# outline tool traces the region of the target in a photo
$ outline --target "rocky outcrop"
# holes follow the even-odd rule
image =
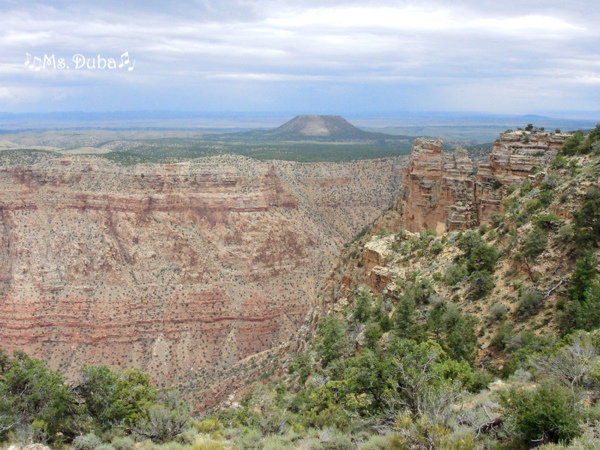
[[[494,146],[488,162],[479,164],[475,175],[473,164],[466,150],[459,148],[453,153],[442,153],[442,142],[438,140],[420,139],[415,141],[409,162],[404,171],[400,205],[405,228],[413,233],[426,228],[434,229],[439,232],[468,229],[491,219],[492,213],[500,210],[502,200],[509,185],[521,182],[532,174],[535,168],[545,168],[557,154],[568,134],[562,134],[518,131],[503,133]]]
[[[478,190],[477,208],[480,222],[489,221],[493,212],[500,211],[502,199],[506,196],[507,187],[514,183],[519,184],[533,173],[534,169],[542,169],[548,166],[558,153],[569,134],[538,132],[517,131],[502,133],[495,143],[488,162],[479,165],[477,178]]]
[[[261,162],[243,157],[226,155],[176,164],[119,166],[99,158],[82,156],[51,157],[30,165],[0,166],[0,343],[6,350],[21,349],[48,362],[73,378],[82,363],[105,363],[118,368],[137,367],[149,372],[157,386],[176,386],[199,407],[207,407],[264,370],[299,331],[316,304],[317,287],[326,278],[341,245],[378,216],[387,207],[397,191],[401,167],[398,159],[343,163],[302,164],[282,162]]]
[[[404,226],[409,231],[416,232],[426,228],[432,228],[439,232],[457,229],[472,225],[476,220],[474,179],[472,162],[466,150],[460,148],[451,154],[443,154],[442,149],[442,140],[417,139],[413,147],[410,160],[403,173],[403,186],[401,196]]]

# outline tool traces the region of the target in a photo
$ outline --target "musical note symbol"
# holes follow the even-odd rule
[[[129,65],[130,61],[128,51],[125,51],[121,56],[121,64],[119,64],[118,68],[123,68],[125,64],[126,65]]]
[[[38,57],[34,57],[33,60],[33,67],[36,72],[41,70],[42,66],[42,62],[41,58]],[[35,63],[40,63],[38,64]]]
[[[27,60],[24,64],[27,66],[30,64],[32,58],[30,54],[26,52]]]
[[[127,69],[129,70],[127,71],[133,71],[133,70],[135,66],[135,60],[136,62],[135,58],[133,61],[133,65]]]

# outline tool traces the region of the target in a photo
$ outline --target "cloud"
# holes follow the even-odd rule
[[[287,28],[310,28],[317,27],[349,30],[356,29],[367,29],[371,30],[426,33],[431,32],[466,32],[479,31],[488,34],[501,34],[520,35],[525,37],[532,36],[538,39],[566,32],[584,32],[584,28],[567,22],[561,18],[536,14],[531,14],[514,17],[493,18],[471,14],[467,15],[461,14],[448,8],[419,7],[411,5],[395,7],[358,7],[316,8],[300,13],[290,13],[267,19],[265,23],[276,27]]]
[[[600,38],[596,0],[575,0],[567,2],[533,0],[496,2],[477,0],[395,1],[279,0],[183,1],[172,4],[150,0],[143,9],[130,2],[107,0],[100,4],[89,0],[81,2],[54,1],[51,5],[32,2],[0,2],[4,13],[0,18],[0,86],[60,88],[66,97],[54,105],[66,108],[85,103],[82,92],[90,98],[90,104],[99,105],[110,91],[124,93],[118,105],[121,109],[137,109],[144,94],[164,99],[170,109],[178,109],[180,93],[187,90],[187,99],[204,99],[203,87],[210,86],[214,93],[223,93],[224,104],[218,105],[218,97],[204,108],[236,110],[235,98],[224,93],[232,90],[252,99],[259,83],[261,94],[270,98],[267,104],[276,109],[294,110],[297,97],[290,89],[299,89],[317,104],[333,85],[344,86],[346,96],[368,91],[385,98],[385,90],[396,93],[399,104],[409,99],[417,105],[434,109],[467,109],[475,106],[493,111],[494,107],[457,93],[476,85],[480,96],[504,90],[506,101],[513,99],[516,111],[535,106],[526,89],[535,84],[537,93],[554,92],[558,83],[579,89],[588,87],[592,96],[600,74],[598,43]],[[37,55],[52,54],[69,59],[76,53],[115,58],[126,50],[137,60],[134,72],[87,71],[29,72],[23,64],[26,52]],[[422,101],[407,92],[417,86],[422,90]],[[52,95],[39,108],[53,108]],[[442,89],[448,94],[437,100],[434,94]],[[390,108],[389,97],[380,106]],[[262,108],[266,102],[257,101],[256,108]],[[372,99],[356,99],[370,104]],[[279,90],[286,84],[288,93]],[[568,95],[562,101],[568,107]]]

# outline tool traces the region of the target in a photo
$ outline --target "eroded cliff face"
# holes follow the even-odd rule
[[[426,228],[432,228],[439,232],[470,226],[476,221],[475,199],[475,184],[473,164],[466,150],[460,148],[451,154],[442,153],[442,141],[437,140],[417,139],[413,147],[410,160],[404,172],[401,201],[404,214],[403,222],[406,229],[413,232]]]
[[[0,343],[5,349],[23,349],[73,377],[82,363],[106,363],[118,368],[137,367],[149,372],[157,386],[178,386],[199,408],[210,406],[268,365],[281,349],[287,348],[316,304],[317,287],[326,278],[342,243],[379,215],[396,195],[401,172],[401,159],[335,163],[301,164],[282,162],[260,162],[239,156],[223,156],[170,165],[140,165],[124,168],[95,157],[55,157],[29,166],[17,165],[0,167]]]
[[[525,179],[533,175],[534,169],[541,169],[547,167],[561,149],[564,142],[571,135],[560,133],[548,133],[517,131],[500,134],[500,138],[495,143],[488,163],[479,164],[477,177],[478,191],[478,213],[480,222],[490,221],[492,213],[501,210],[502,199],[507,196],[507,187],[514,183],[519,184]]]
[[[502,201],[509,185],[521,182],[533,174],[534,168],[546,167],[557,154],[568,134],[517,132],[503,133],[494,146],[488,162],[479,164],[476,171],[466,150],[459,148],[453,153],[442,153],[442,141],[427,139],[416,139],[409,162],[404,171],[400,200],[403,226],[410,232],[416,232],[428,228],[434,229],[438,232],[469,229],[491,219],[492,213],[500,210]]]

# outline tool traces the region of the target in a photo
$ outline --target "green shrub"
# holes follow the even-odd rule
[[[200,422],[193,422],[192,425],[197,431],[198,433],[207,434],[211,436],[214,439],[222,438],[224,426],[218,419],[208,418]]]
[[[469,231],[463,235],[458,239],[457,246],[463,253],[462,257],[465,262],[467,270],[470,274],[476,271],[484,271],[493,272],[499,256],[496,249],[486,244],[479,233],[473,231]]]
[[[568,163],[566,158],[561,154],[558,154],[553,160],[551,163],[551,167],[556,170],[565,169],[568,167]]]
[[[438,255],[443,251],[444,247],[444,245],[439,240],[431,245],[430,251],[432,255]]]
[[[115,449],[111,444],[105,443],[103,443],[101,444],[94,449],[98,450],[115,450]]]
[[[457,243],[457,247],[462,251],[465,258],[469,258],[472,252],[479,246],[485,243],[482,238],[480,234],[471,230],[463,234],[460,234]]]
[[[51,442],[64,440],[75,436],[77,404],[75,396],[73,392],[59,373],[50,369],[44,362],[30,357],[22,351],[14,351],[11,361],[4,355],[2,363],[4,367],[0,379],[0,420],[7,418],[12,419],[17,428],[29,429],[33,436],[45,437]]]
[[[570,156],[577,154],[580,145],[584,140],[584,135],[582,131],[578,131],[563,142],[562,153],[563,155]]]
[[[543,206],[542,200],[539,198],[533,198],[531,199],[527,199],[524,205],[524,211],[520,214],[518,218],[520,221],[519,225],[521,225],[534,213]]]
[[[321,357],[324,369],[331,362],[338,359],[347,352],[347,343],[344,325],[340,319],[332,314],[321,319],[318,331],[319,335],[316,340],[315,348]]]
[[[554,196],[554,194],[552,190],[544,190],[539,194],[538,199],[542,207],[547,207],[552,203]]]
[[[570,281],[568,293],[569,301],[561,312],[558,317],[559,325],[562,333],[566,334],[576,329],[591,330],[600,326],[600,285],[596,271],[597,261],[593,253],[589,252],[578,260],[577,264]]]
[[[358,296],[355,301],[354,316],[354,320],[360,323],[364,323],[367,322],[371,314],[372,308],[372,300],[371,293],[367,290],[363,290]]]
[[[428,304],[430,299],[435,293],[433,285],[430,279],[426,278],[420,278],[409,285],[409,286],[405,291],[404,295],[409,296],[414,299],[417,304]]]
[[[509,312],[509,308],[505,305],[501,303],[494,303],[488,310],[487,317],[492,321],[496,321],[500,320],[505,317],[508,312]]]
[[[221,443],[213,440],[209,438],[199,437],[195,443],[188,450],[226,450],[226,447]]]
[[[532,191],[533,187],[529,179],[525,179],[522,183],[520,187],[519,192],[520,196],[524,196],[531,192],[531,189]]]
[[[496,212],[493,212],[491,216],[491,221],[492,225],[496,228],[500,226],[500,225],[504,223],[504,215],[500,213]]]
[[[415,420],[406,411],[399,414],[396,424],[396,432],[391,438],[391,449],[431,449],[446,448],[447,440],[450,433],[450,429],[444,425],[434,421],[426,415],[422,415]],[[475,449],[471,446],[464,446],[465,450]]]
[[[589,245],[598,246],[600,242],[600,189],[594,187],[589,189],[581,208],[573,212],[574,225],[575,229],[575,236],[578,243],[583,247]]]
[[[390,317],[382,300],[383,299],[378,299],[375,304],[373,312],[373,321],[378,323],[383,331],[384,332],[390,331],[393,326],[393,321]]]
[[[263,450],[273,450],[288,449],[292,450],[297,448],[298,446],[297,442],[300,438],[300,436],[293,432],[288,433],[280,435],[272,435],[266,438],[265,437]]]
[[[124,437],[114,437],[111,443],[113,447],[117,450],[134,450],[135,446],[135,442],[132,437],[126,436],[122,436]]]
[[[507,187],[507,196],[509,196],[518,190],[519,186],[517,184],[513,183]]]
[[[595,256],[592,252],[588,252],[581,258],[577,262],[569,283],[569,288],[568,292],[569,298],[573,301],[584,302],[586,299],[586,292],[598,278],[597,272],[598,262]]]
[[[433,229],[428,228],[420,232],[420,239],[429,241],[436,237],[437,237],[437,232]]]
[[[308,352],[304,352],[299,355],[289,366],[289,374],[297,373],[299,378],[299,382],[302,386],[306,381],[311,374],[312,358]]]
[[[248,432],[240,437],[240,438],[236,443],[235,448],[240,449],[263,449],[263,441],[261,436],[258,430],[253,429]]]
[[[473,371],[473,374],[470,380],[466,380],[464,383],[466,389],[473,393],[478,393],[487,388],[489,384],[494,381],[494,377],[490,373],[483,369],[477,368]]]
[[[388,231],[386,227],[382,227],[382,228],[378,230],[375,234],[376,237],[380,238],[385,237],[390,235],[389,229]]]
[[[93,433],[89,433],[89,434],[78,436],[73,440],[72,446],[74,450],[95,450],[102,443],[100,438]]]
[[[475,323],[472,318],[463,316],[458,308],[454,305],[448,305],[445,309],[442,319],[443,332],[440,340],[440,344],[450,357],[456,360],[464,360],[471,364],[474,363],[475,355],[475,350],[477,343],[477,339],[474,328]]]
[[[121,372],[116,372],[106,365],[89,366],[84,365],[80,372],[81,380],[76,389],[77,394],[85,401],[85,407],[89,415],[94,418],[97,427],[104,431],[110,429],[113,423],[122,422],[129,426],[135,425],[145,416],[148,409],[157,400],[157,392],[150,382],[150,376],[138,369],[131,369]]]
[[[391,448],[390,435],[374,435],[369,438],[360,448],[362,450],[387,450]]]
[[[420,342],[425,339],[425,331],[423,326],[417,321],[416,306],[414,300],[410,297],[404,296],[398,303],[393,317],[394,321],[394,331],[396,335],[401,338],[408,338]]]
[[[321,430],[319,438],[320,443],[313,447],[316,450],[353,450],[356,448],[349,437],[339,431],[339,430],[331,428]]]
[[[154,442],[161,443],[172,441],[175,437],[179,435],[189,428],[190,414],[190,406],[180,398],[175,391],[167,391],[162,394],[161,403],[153,405],[148,409],[148,418],[144,417],[133,429],[135,433],[146,438],[150,439]]]
[[[528,258],[535,258],[541,254],[546,248],[548,243],[548,238],[546,232],[540,228],[536,227],[527,235],[523,243],[523,255]]]
[[[379,323],[371,323],[366,326],[364,335],[365,335],[366,346],[369,348],[375,348],[376,344],[383,334],[383,331]]]
[[[496,249],[484,243],[481,243],[471,251],[467,259],[467,270],[471,273],[478,271],[484,271],[493,273],[495,269],[495,265],[499,257]]]
[[[590,154],[593,150],[597,149],[597,145],[600,140],[600,124],[598,124],[595,129],[590,132],[580,143],[577,149],[578,153],[583,154]]]
[[[536,227],[545,230],[558,230],[562,222],[562,221],[556,214],[552,213],[548,213],[546,214],[542,214],[533,219],[532,223]]]
[[[466,265],[462,263],[455,263],[448,266],[445,271],[444,279],[445,283],[449,286],[455,286],[465,279],[467,272]]]
[[[501,349],[505,349],[512,339],[513,337],[513,324],[509,323],[503,323],[500,327],[490,342],[490,346],[496,348]]]
[[[535,314],[539,309],[542,298],[541,292],[534,288],[529,288],[522,293],[517,307],[517,313],[524,318],[527,318]]]
[[[197,439],[200,435],[197,430],[193,427],[193,421],[191,421],[190,425],[192,425],[192,426],[177,436],[177,441],[183,444],[188,445],[192,445]],[[201,436],[205,436],[207,435],[203,435]]]
[[[494,290],[495,284],[495,280],[494,276],[490,273],[486,271],[477,271],[473,272],[469,278],[470,284],[470,288],[469,295],[472,300],[477,300],[482,298],[486,296]]]
[[[541,185],[542,192],[543,191],[552,191],[557,188],[559,184],[559,180],[555,174],[547,174],[544,179]]]
[[[574,240],[574,232],[573,227],[569,224],[564,224],[560,227],[559,231],[558,236],[559,241],[566,245]]]
[[[512,389],[502,394],[500,400],[502,411],[517,432],[529,445],[552,442],[556,443],[560,441],[567,442],[580,434],[580,427],[584,417],[579,400],[569,388],[545,382],[533,389],[528,388]]]

